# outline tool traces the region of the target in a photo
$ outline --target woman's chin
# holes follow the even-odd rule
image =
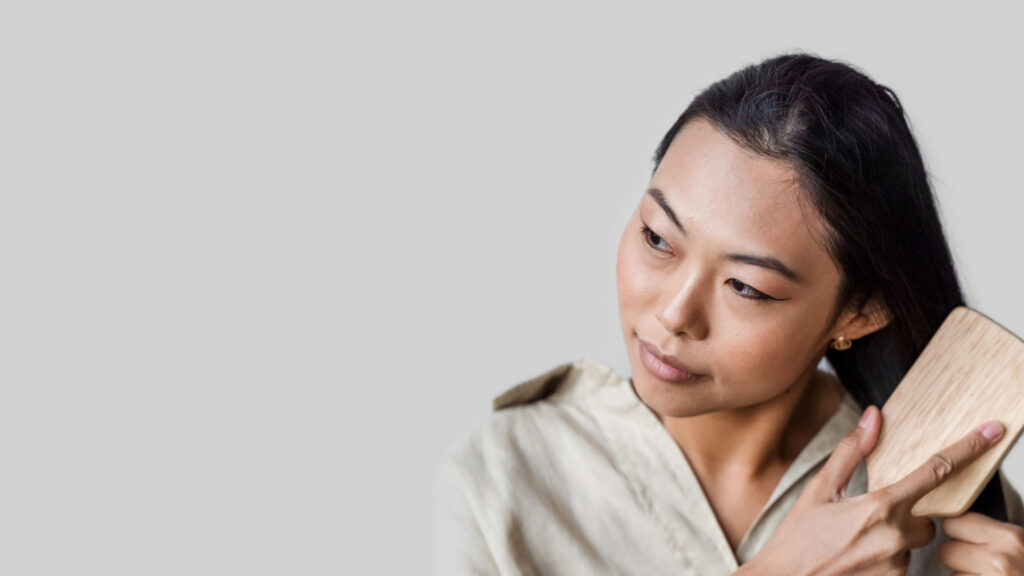
[[[699,415],[709,411],[705,403],[700,401],[703,394],[695,390],[683,388],[678,385],[662,381],[649,377],[634,378],[632,378],[633,387],[639,399],[660,418],[681,418]]]

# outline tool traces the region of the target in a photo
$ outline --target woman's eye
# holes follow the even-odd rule
[[[756,300],[778,300],[746,284],[735,279],[730,279],[729,282],[735,291],[743,297]],[[665,241],[644,223],[641,228],[641,233],[645,241],[651,248],[660,252],[667,252],[669,247]],[[664,248],[658,246],[664,243]]]
[[[666,242],[665,248],[659,248],[658,243],[664,243],[664,240],[645,224],[642,227],[641,232],[646,243],[654,249],[662,252],[667,251],[668,247]]]
[[[734,279],[730,279],[729,281],[732,285],[735,291],[744,297],[754,299],[766,299],[775,300],[775,299],[763,293],[744,283]]]

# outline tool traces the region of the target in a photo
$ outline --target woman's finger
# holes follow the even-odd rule
[[[897,482],[883,489],[892,501],[913,506],[918,500],[941,484],[952,475],[970,464],[989,448],[997,442],[1005,429],[999,422],[987,422],[966,435],[962,439],[931,456],[926,462]]]
[[[858,465],[874,447],[879,434],[880,411],[873,405],[866,408],[858,425],[859,426],[842,438],[814,480],[820,501],[837,501],[845,495],[845,489]]]
[[[922,547],[930,543],[936,536],[937,530],[931,518],[927,517],[918,517],[910,516],[910,527],[907,540],[908,544],[908,548],[917,548]]]
[[[1007,537],[1007,530],[1015,531],[1022,529],[1014,525],[1005,523],[976,512],[967,512],[960,516],[943,518],[942,523],[942,529],[949,537],[967,542],[979,544],[998,542]]]
[[[953,570],[970,574],[987,574],[992,569],[989,556],[984,546],[957,540],[951,540],[940,545],[938,549],[938,558],[941,564]]]

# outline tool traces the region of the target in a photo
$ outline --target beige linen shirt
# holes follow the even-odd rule
[[[840,407],[797,456],[735,550],[731,548],[685,456],[652,411],[640,400],[630,382],[599,362],[584,356],[510,389],[494,400],[494,411],[484,423],[450,443],[435,469],[434,572],[439,575],[637,575],[714,576],[731,574],[761,549],[843,436],[855,428],[862,412],[848,392]],[[909,576],[951,575],[938,561],[937,548],[946,538],[936,518],[936,537],[929,545],[912,551]],[[1024,525],[1024,511],[1019,494],[1003,479],[1010,521]],[[862,461],[846,490],[848,497],[866,492],[866,469]]]

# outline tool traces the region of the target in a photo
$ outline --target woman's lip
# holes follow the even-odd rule
[[[676,358],[669,355],[664,355],[654,346],[638,338],[640,358],[646,369],[662,380],[679,383],[693,381],[705,376],[690,371]]]

